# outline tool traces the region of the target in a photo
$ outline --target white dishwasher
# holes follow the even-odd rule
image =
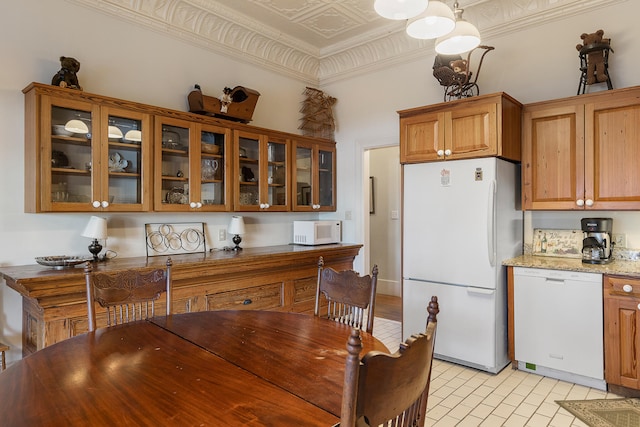
[[[518,369],[591,387],[606,390],[606,383],[604,379],[603,332],[603,304],[602,275],[593,273],[514,267],[514,332],[515,358],[518,362]]]

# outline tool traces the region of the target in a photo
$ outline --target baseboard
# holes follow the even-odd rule
[[[382,294],[394,296],[401,297],[401,285],[399,281],[386,280],[378,278],[377,287],[377,293]]]

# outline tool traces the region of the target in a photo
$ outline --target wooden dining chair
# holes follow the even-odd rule
[[[375,310],[375,303],[378,269],[377,264],[373,267],[371,275],[361,276],[356,272],[352,270],[337,271],[332,268],[324,266],[324,258],[320,257],[318,263],[318,274],[314,314],[318,316],[325,317],[372,333]],[[321,314],[321,294],[325,297],[328,303],[326,314]]]
[[[10,348],[9,346],[0,342],[0,349],[1,359],[0,368],[0,372],[5,370],[6,368],[6,361],[5,354]]]
[[[88,312],[89,331],[94,331],[96,327],[96,320],[95,303],[106,309],[108,326],[144,319],[155,315],[155,302],[164,291],[166,295],[166,313],[171,314],[171,271],[172,261],[169,257],[166,262],[166,268],[157,269],[149,271],[127,270],[110,273],[104,273],[92,272],[92,262],[87,262],[84,271],[85,275]]]
[[[367,352],[360,361],[359,355],[362,348],[359,329],[353,329],[347,343],[347,355],[343,393],[340,427],[372,426],[417,427],[424,427],[437,323],[436,316],[439,311],[437,296],[433,296],[428,306],[428,319],[425,333],[414,335],[407,339],[394,354],[375,351]]]

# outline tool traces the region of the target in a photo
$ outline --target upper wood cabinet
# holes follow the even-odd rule
[[[522,105],[505,93],[496,93],[406,110],[399,111],[400,121],[400,163],[413,163],[495,156],[514,161],[520,161],[521,131],[521,113]]]
[[[230,129],[222,127],[191,122],[186,120],[156,116],[155,121],[155,211],[200,211],[205,212],[228,211],[232,208],[231,191],[231,172],[230,157],[232,142]]]
[[[522,163],[523,185],[523,208],[531,210],[640,210],[640,169],[636,166],[640,153],[640,87],[624,89],[607,91],[526,105],[523,110],[523,148]]]
[[[242,131],[234,131],[234,144],[236,150],[234,154],[234,169],[238,175],[235,180],[235,188],[234,211],[289,211],[291,206],[289,188],[291,163],[289,149],[289,141],[284,138],[266,133],[257,133]]]
[[[90,212],[97,211],[130,212],[138,211],[185,212],[269,211],[275,212],[300,211],[336,211],[336,142],[256,127],[202,115],[172,110],[39,83],[32,83],[23,90],[25,97],[25,212]],[[77,121],[82,128],[73,133],[64,131],[64,125],[71,120]],[[299,172],[295,186],[291,185],[293,172]],[[308,160],[299,160],[298,156],[306,156]]]
[[[335,211],[336,207],[335,197],[336,191],[336,148],[333,142],[319,142],[313,139],[305,138],[297,138],[293,140],[292,149],[295,165],[293,169],[293,211]]]
[[[147,211],[151,206],[151,158],[152,120],[150,114],[113,103],[98,105],[89,96],[74,90],[63,90],[50,86],[33,84],[25,89],[25,212]]]

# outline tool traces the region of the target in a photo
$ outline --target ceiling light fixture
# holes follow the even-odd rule
[[[453,10],[441,1],[433,0],[376,0],[374,4],[375,11],[384,18],[399,20],[407,19],[406,31],[409,36],[419,39],[435,39],[435,49],[438,54],[449,55],[456,55],[473,50],[480,45],[480,33],[476,27],[462,18],[463,9],[459,8],[459,4],[456,0],[453,5]]]
[[[405,20],[416,16],[423,12],[427,8],[428,0],[375,0],[374,7],[375,11],[381,16],[388,19],[399,20]]]
[[[447,5],[440,1],[432,0],[428,2],[428,6],[422,14],[408,20],[406,28],[407,34],[414,38],[421,39],[434,39],[445,35],[451,32],[455,27],[455,17],[454,13]]]
[[[449,55],[460,54],[471,50],[479,46],[481,41],[480,34],[476,27],[462,18],[463,9],[458,7],[457,0],[454,4],[454,11],[456,22],[454,30],[448,34],[436,39],[435,45],[435,49],[438,54]]]

